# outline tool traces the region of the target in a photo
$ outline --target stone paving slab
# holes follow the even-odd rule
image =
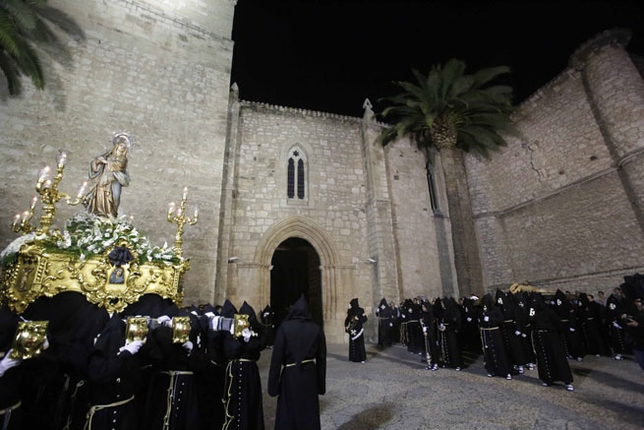
[[[542,387],[536,369],[510,379],[487,377],[481,355],[469,355],[465,357],[466,367],[460,372],[450,369],[440,369],[434,372],[425,370],[420,356],[408,353],[405,347],[397,345],[384,349],[367,344],[368,361],[364,364],[348,362],[348,344],[329,344],[327,359],[327,393],[320,397],[322,430],[411,429],[466,429],[489,430],[518,429],[571,430],[644,429],[644,373],[632,359],[616,361],[608,357],[587,357],[583,362],[571,361],[570,365],[573,372],[575,391],[569,393],[561,383],[550,387]],[[273,429],[276,401],[266,393],[267,380],[271,349],[263,351],[259,364],[262,383],[266,429]]]

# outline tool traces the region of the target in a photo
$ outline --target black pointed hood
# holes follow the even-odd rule
[[[237,310],[233,304],[227,299],[226,299],[222,307],[221,314],[221,316],[229,318],[233,318],[235,314],[238,314]]]
[[[258,321],[256,314],[253,308],[246,302],[245,300],[239,310],[240,315],[241,314],[245,314],[249,316],[249,321],[251,325],[253,327],[257,325]]]
[[[284,321],[299,319],[297,320],[310,320],[311,318],[310,312],[304,295],[301,295],[299,299],[293,304],[286,317]]]

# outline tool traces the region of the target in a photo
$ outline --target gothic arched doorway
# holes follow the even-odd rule
[[[308,304],[313,321],[323,327],[323,312],[321,288],[320,258],[317,252],[309,242],[300,238],[289,238],[280,243],[275,250],[271,260],[272,269],[271,274],[270,301],[271,307],[275,313],[275,324],[277,328],[288,312],[289,307],[303,294]]]

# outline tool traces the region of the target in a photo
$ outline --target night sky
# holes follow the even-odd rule
[[[411,71],[414,67],[426,74],[433,64],[443,63],[451,57],[465,60],[468,74],[485,67],[508,65],[513,71],[504,81],[515,89],[515,103],[520,103],[564,70],[572,53],[582,44],[602,31],[618,27],[629,27],[633,34],[628,50],[644,57],[644,1],[559,1],[555,2],[511,1],[369,1],[347,0],[306,1],[284,0],[238,0],[233,30],[234,49],[232,81],[239,85],[240,99],[361,117],[363,100],[369,97],[377,114],[385,106],[378,99],[401,92],[393,81],[415,81]]]

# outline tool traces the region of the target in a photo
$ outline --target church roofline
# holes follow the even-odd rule
[[[364,118],[337,114],[332,113],[292,107],[269,104],[270,103],[241,100],[239,102],[242,107],[256,107],[265,109],[270,111],[297,114],[301,114],[305,116],[320,117],[350,121],[358,123],[362,123]],[[378,125],[387,126],[387,124],[376,121],[372,122]]]

